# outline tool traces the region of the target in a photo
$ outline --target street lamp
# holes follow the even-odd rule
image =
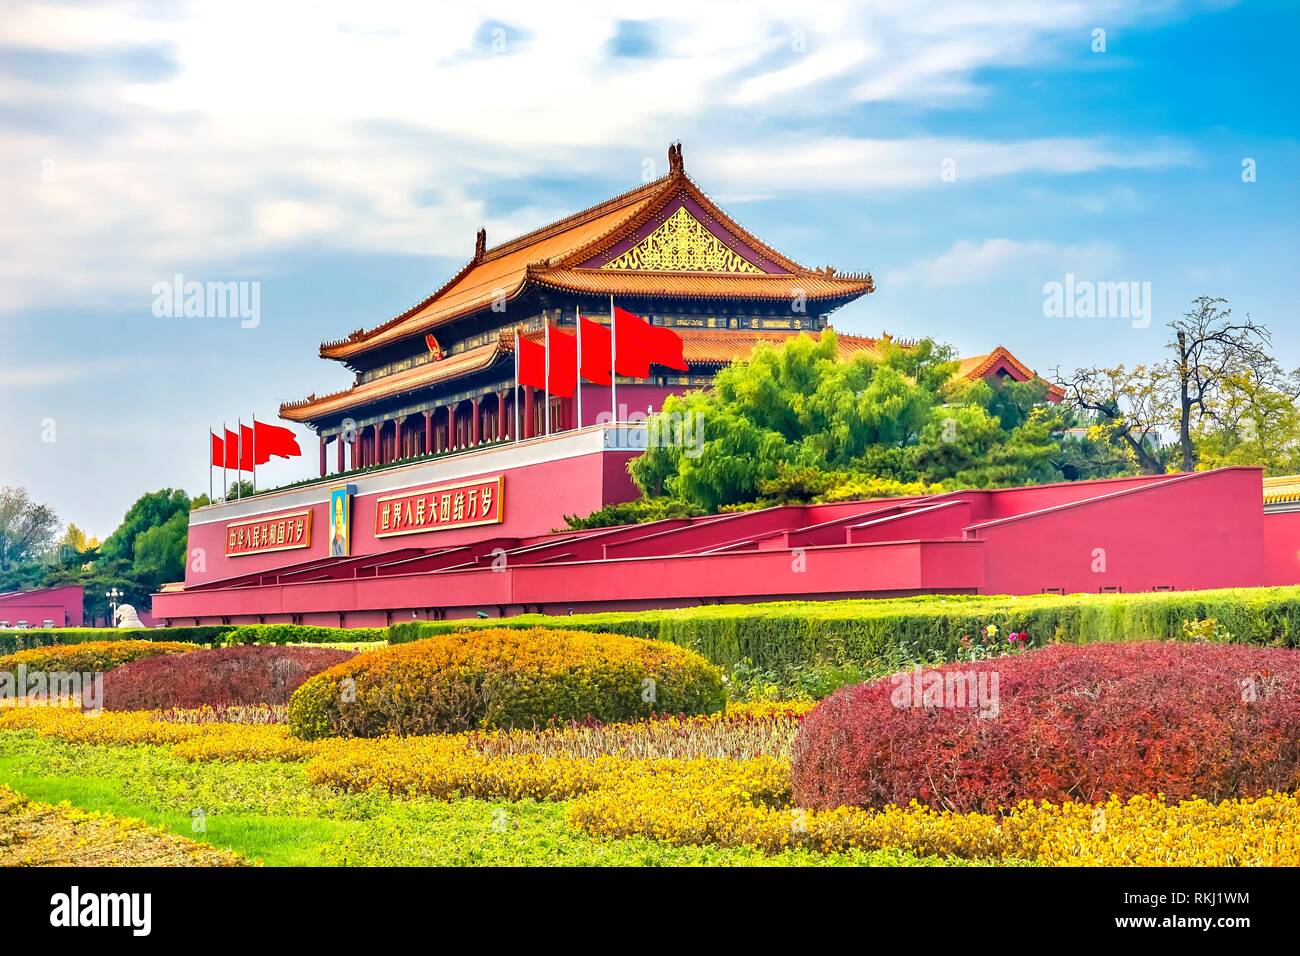
[[[116,609],[118,605],[118,599],[124,596],[124,592],[121,591],[114,586],[105,592],[105,596],[109,601],[111,609],[111,619],[115,625]]]

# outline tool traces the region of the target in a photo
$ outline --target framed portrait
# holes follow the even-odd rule
[[[346,485],[331,489],[329,501],[328,520],[328,552],[330,557],[349,557],[351,552],[351,508],[352,496],[355,490],[355,485]]]

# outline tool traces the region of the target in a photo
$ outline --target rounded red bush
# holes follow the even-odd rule
[[[334,648],[261,645],[246,645],[196,651],[186,654],[138,660],[111,670],[104,675],[103,705],[106,710],[138,710],[229,705],[286,704],[295,689],[310,677],[353,656],[353,652]]]
[[[1197,796],[1212,800],[1300,789],[1300,651],[1240,646],[1143,642],[1051,647],[1021,655],[910,672],[867,685],[846,687],[827,698],[805,717],[793,749],[793,796],[801,807],[906,805],[912,800],[941,810],[994,812],[1025,799],[1094,802],[1111,796],[1162,793],[1173,800]]]

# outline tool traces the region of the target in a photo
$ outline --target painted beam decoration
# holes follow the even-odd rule
[[[229,523],[226,527],[226,557],[235,557],[289,550],[309,548],[311,541],[311,510],[287,513]]]
[[[503,520],[504,476],[498,475],[454,484],[434,486],[379,498],[376,503],[374,535],[378,538],[499,523]]]

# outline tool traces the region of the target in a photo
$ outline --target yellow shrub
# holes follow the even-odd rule
[[[36,671],[87,672],[99,673],[140,658],[200,650],[200,645],[167,641],[123,640],[118,641],[92,641],[73,644],[48,646],[24,650],[0,657],[0,672],[13,671],[21,664],[30,672]]]
[[[725,700],[720,671],[699,655],[669,643],[622,636],[542,629],[500,629],[448,634],[361,655],[311,678],[292,695],[288,716],[295,733],[308,740],[328,736],[380,737],[389,734],[405,736],[512,727],[544,727],[551,722],[591,717],[601,721],[629,720],[657,713],[699,714],[722,710]]]

